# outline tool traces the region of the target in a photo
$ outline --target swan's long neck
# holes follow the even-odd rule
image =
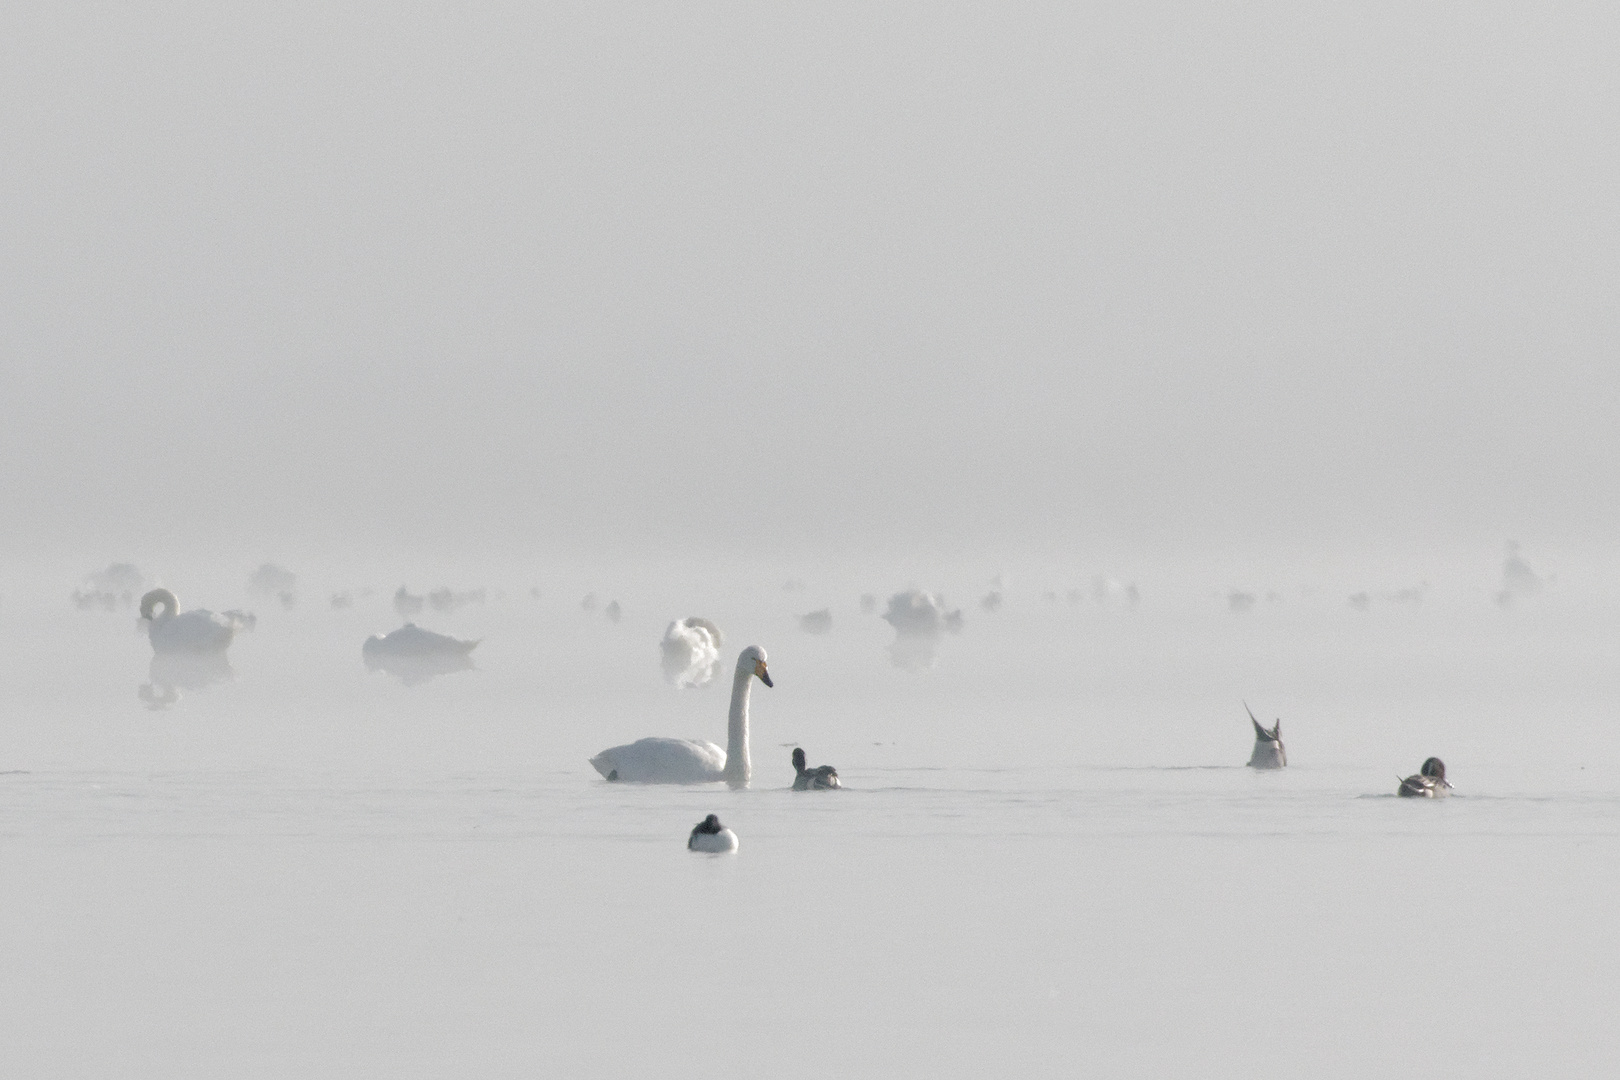
[[[751,666],[739,666],[735,674],[729,714],[727,756],[722,778],[733,787],[744,787],[748,785],[751,775],[751,763],[749,755],[749,700],[753,671]]]

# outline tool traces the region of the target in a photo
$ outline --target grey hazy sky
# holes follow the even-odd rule
[[[1612,4],[1289,3],[1265,4],[509,4],[23,4],[0,12],[0,306],[0,384],[8,544],[92,546],[119,555],[146,538],[297,537],[302,544],[506,544],[563,551],[650,550],[704,536],[715,550],[1194,546],[1213,538],[1332,545],[1557,535],[1597,542],[1620,526],[1615,490],[1620,213],[1620,18]]]

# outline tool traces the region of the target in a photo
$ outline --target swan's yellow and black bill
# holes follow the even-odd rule
[[[756,661],[754,673],[767,687],[773,687],[774,685],[767,669],[765,662],[761,661]]]

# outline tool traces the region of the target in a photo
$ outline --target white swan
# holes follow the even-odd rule
[[[740,652],[735,671],[728,726],[728,748],[723,751],[711,742],[652,737],[602,751],[589,761],[608,781],[640,783],[702,783],[724,781],[734,788],[747,787],[751,776],[749,749],[749,698],[752,678],[757,677],[768,687],[774,686],[768,671],[765,650],[751,645]]]
[[[363,644],[363,654],[370,656],[415,657],[450,655],[466,656],[479,644],[481,640],[462,640],[423,629],[408,621],[404,626],[385,635],[373,635]]]
[[[739,842],[734,832],[720,823],[716,814],[708,814],[704,821],[695,826],[689,836],[688,850],[709,853],[730,853],[738,850]]]
[[[671,622],[660,644],[662,656],[661,665],[666,681],[680,688],[694,688],[705,685],[712,679],[719,662],[723,636],[718,626],[705,618],[689,617]]]
[[[255,621],[252,615],[239,611],[230,611],[219,615],[202,608],[180,613],[177,597],[169,589],[160,588],[149,591],[141,598],[140,617],[146,621],[149,640],[157,653],[185,653],[222,652],[228,648],[238,630],[251,627]]]
[[[399,678],[408,686],[424,683],[438,676],[473,669],[471,653],[480,640],[462,640],[423,629],[408,623],[386,635],[372,635],[362,646],[363,659],[369,671],[381,670]]]

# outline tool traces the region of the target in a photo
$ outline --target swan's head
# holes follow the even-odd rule
[[[802,748],[795,748],[792,752],[792,762],[796,771],[801,772],[805,771],[806,767],[806,755]]]
[[[737,667],[738,672],[748,672],[757,677],[768,687],[773,687],[773,682],[768,671],[765,651],[760,646],[749,646],[743,650],[739,656]]]
[[[140,610],[141,618],[153,621],[170,618],[178,614],[178,602],[174,593],[164,588],[157,588],[146,593],[141,599]],[[157,613],[161,608],[161,615]]]

